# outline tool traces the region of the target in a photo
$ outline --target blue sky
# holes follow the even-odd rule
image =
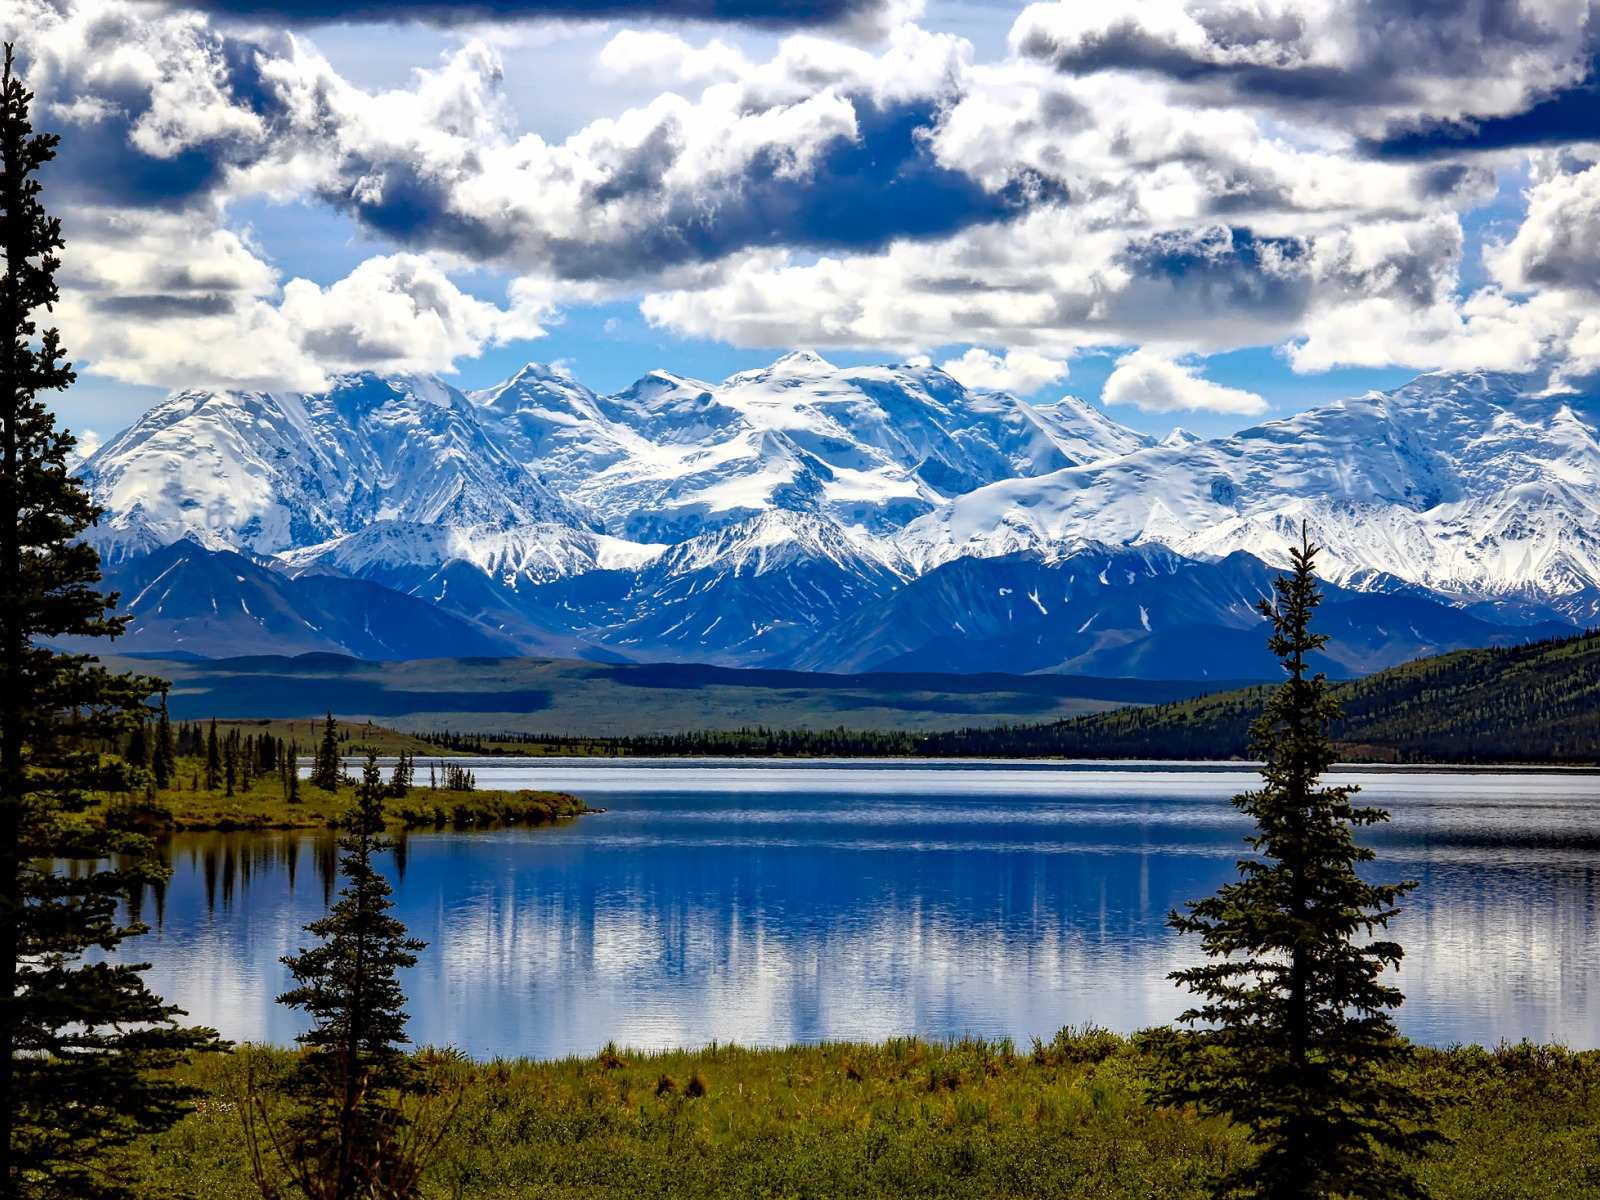
[[[1437,369],[1549,370],[1557,387],[1600,368],[1600,129],[1592,0],[1475,0],[1443,10],[1419,0],[1109,0],[1105,4],[887,0],[674,0],[666,4],[492,0],[470,6],[232,0],[162,8],[116,0],[18,0],[0,18],[21,47],[40,125],[64,134],[46,192],[69,237],[59,321],[83,376],[59,406],[66,425],[108,436],[173,387],[318,388],[332,372],[438,370],[463,387],[487,386],[531,360],[561,363],[596,390],[615,391],[653,367],[714,380],[804,346],[842,364],[930,359],[969,383],[1048,400],[1071,391],[1137,428],[1219,433]]]

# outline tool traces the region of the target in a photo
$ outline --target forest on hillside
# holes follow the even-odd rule
[[[1600,631],[1505,648],[1467,650],[1426,658],[1332,688],[1346,714],[1330,731],[1345,761],[1586,763],[1600,761]],[[1037,724],[1007,724],[931,733],[836,728],[787,730],[763,727],[612,738],[535,735],[417,734],[419,741],[444,750],[480,754],[569,754],[609,756],[1126,758],[1228,760],[1249,756],[1249,727],[1274,689],[1258,685],[1165,704],[1123,708],[1095,715]]]
[[[1467,650],[1426,658],[1333,688],[1345,714],[1330,730],[1342,758],[1348,761],[1429,762],[1593,762],[1600,759],[1600,631],[1513,647]],[[1271,688],[1252,687],[1170,704],[1132,708],[1052,724],[965,730],[923,738],[921,753],[942,755],[1205,759],[1244,758],[1249,752],[1249,725],[1261,711]]]

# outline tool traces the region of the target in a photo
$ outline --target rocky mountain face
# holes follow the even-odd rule
[[[968,389],[932,366],[838,368],[803,352],[713,385],[657,371],[612,397],[535,363],[497,387],[468,395],[433,377],[348,376],[323,395],[177,392],[92,456],[82,473],[109,514],[92,535],[135,617],[134,648],[214,655],[336,649],[374,658],[527,653],[829,670],[1047,671],[1177,678],[1271,676],[1255,605],[1305,523],[1326,548],[1332,674],[1357,674],[1440,649],[1524,640],[1590,621],[1600,607],[1600,396],[1552,392],[1527,376],[1435,375],[1209,441],[1179,429],[1161,441],[1122,427],[1074,397],[1044,406]]]

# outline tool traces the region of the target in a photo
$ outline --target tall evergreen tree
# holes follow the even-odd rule
[[[225,796],[230,797],[234,796],[238,770],[238,732],[234,730],[224,739],[222,747],[222,768],[225,787]]]
[[[407,796],[414,783],[415,773],[414,754],[408,754],[404,749],[398,754],[389,785],[389,794],[397,798]]]
[[[176,774],[176,751],[166,694],[163,689],[156,723],[151,768],[157,788],[166,789]]]
[[[314,1026],[297,1039],[307,1049],[288,1088],[304,1106],[287,1124],[287,1136],[276,1139],[280,1157],[299,1189],[314,1200],[352,1200],[356,1197],[400,1195],[421,1165],[414,1148],[408,1154],[399,1135],[406,1122],[396,1093],[411,1081],[410,1061],[403,1048],[409,1042],[398,971],[412,966],[425,943],[409,937],[405,927],[392,913],[391,889],[372,857],[393,844],[383,837],[385,789],[374,752],[368,757],[350,823],[340,840],[339,873],[346,882],[328,916],[305,927],[322,943],[283,959],[298,986],[279,997],[279,1002],[309,1013]]]
[[[148,726],[143,714],[139,713],[132,722],[123,751],[123,758],[129,765],[143,770],[150,766],[150,749],[148,735]]]
[[[340,756],[338,727],[329,710],[326,720],[323,738],[314,763],[312,784],[327,791],[336,791],[342,773]]]
[[[160,876],[143,839],[127,832],[88,830],[75,816],[90,804],[90,790],[128,790],[148,776],[97,748],[122,742],[159,684],[149,678],[110,675],[89,656],[57,654],[41,642],[61,636],[115,636],[125,620],[107,614],[114,601],[98,592],[98,556],[78,537],[101,513],[65,465],[75,439],[58,429],[40,394],[67,386],[74,379],[55,329],[38,330],[34,316],[55,303],[60,227],[42,206],[36,172],[54,157],[55,136],[34,134],[28,115],[32,97],[17,75],[9,44],[0,76],[0,249],[6,258],[0,284],[0,1198],[126,1195],[108,1172],[105,1151],[145,1131],[165,1128],[181,1117],[190,1092],[149,1074],[209,1040],[207,1031],[178,1029],[175,1010],[148,991],[139,975],[143,964],[83,963],[90,946],[109,951],[143,926],[118,921],[118,903]],[[109,860],[134,864],[109,870],[97,865]]]
[[[1311,673],[1307,658],[1328,639],[1309,628],[1321,598],[1314,571],[1316,548],[1303,528],[1290,573],[1275,580],[1276,598],[1259,603],[1273,630],[1268,643],[1288,675],[1250,731],[1263,786],[1233,798],[1234,805],[1255,820],[1256,832],[1247,839],[1257,857],[1238,862],[1241,879],[1169,916],[1171,927],[1200,936],[1210,963],[1172,974],[1202,1001],[1179,1019],[1193,1029],[1154,1038],[1162,1065],[1156,1090],[1160,1099],[1226,1115],[1249,1128],[1259,1153],[1221,1181],[1220,1193],[1286,1200],[1385,1200],[1421,1196],[1411,1162],[1437,1136],[1426,1129],[1429,1101],[1395,1080],[1392,1070],[1411,1054],[1390,1018],[1404,996],[1379,977],[1404,956],[1396,941],[1372,939],[1398,912],[1396,902],[1416,884],[1371,884],[1356,869],[1376,856],[1353,841],[1353,829],[1388,820],[1385,810],[1353,806],[1354,786],[1321,786],[1320,777],[1335,761],[1327,726],[1340,715],[1322,674]]]
[[[221,785],[222,771],[222,760],[220,744],[218,739],[216,718],[212,717],[206,742],[205,757],[205,785],[208,790],[215,790]]]

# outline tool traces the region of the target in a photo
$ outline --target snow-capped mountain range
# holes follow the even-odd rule
[[[973,392],[933,366],[837,367],[799,352],[714,385],[657,371],[612,397],[535,363],[497,387],[466,394],[433,377],[349,376],[321,395],[178,391],[90,457],[81,472],[108,513],[92,535],[136,619],[129,649],[221,654],[339,650],[370,657],[532,653],[845,670],[1050,670],[1197,678],[1270,674],[1252,602],[1266,592],[1303,520],[1321,544],[1335,638],[1331,673],[1356,673],[1453,646],[1520,640],[1589,622],[1600,609],[1600,396],[1557,392],[1528,376],[1439,374],[1208,441],[1180,429],[1159,440],[1123,427],[1078,398],[1033,406],[1007,394]]]

